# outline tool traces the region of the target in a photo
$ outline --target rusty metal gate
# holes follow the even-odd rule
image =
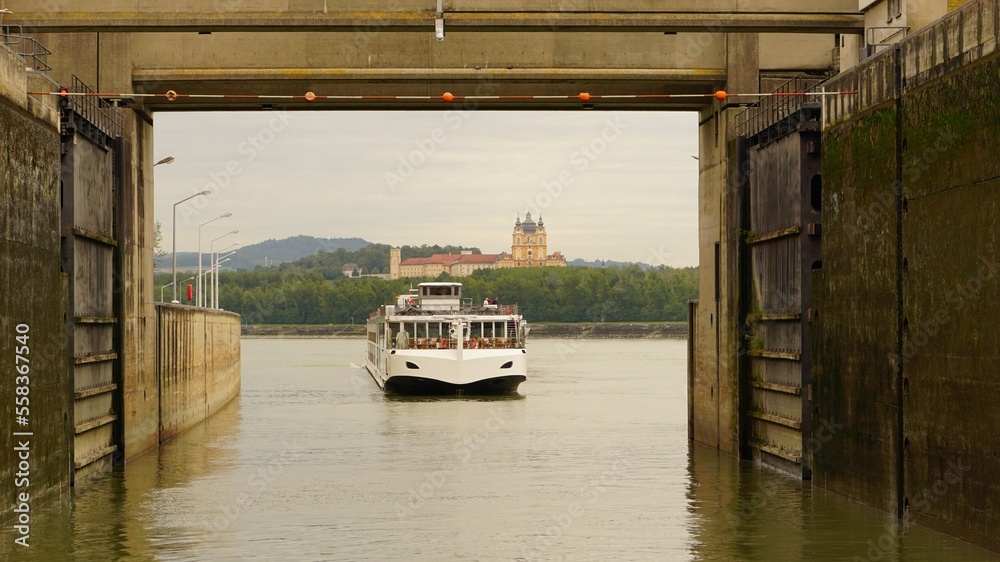
[[[114,464],[120,448],[121,370],[119,358],[120,348],[120,309],[117,272],[118,233],[115,153],[116,139],[121,136],[121,121],[115,110],[95,97],[70,97],[61,99],[62,164],[61,179],[62,216],[61,229],[63,271],[68,274],[70,322],[69,345],[72,355],[71,383],[73,399],[70,409],[73,420],[72,454],[75,483]],[[78,92],[90,90],[74,77],[71,91]]]
[[[742,232],[742,272],[741,309],[743,324],[740,371],[741,450],[753,459],[807,479],[811,477],[810,444],[812,418],[810,390],[811,376],[810,336],[812,271],[821,267],[821,125],[819,104],[804,98],[787,97],[749,111],[741,133],[742,158],[745,162]],[[794,92],[806,86],[791,81],[785,88]]]

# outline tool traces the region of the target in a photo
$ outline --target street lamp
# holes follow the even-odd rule
[[[225,256],[218,256],[223,252],[238,245],[236,242],[216,253],[213,260],[212,293],[212,308],[217,308],[218,304],[218,286],[219,274],[220,272],[218,266],[223,261],[219,261],[224,257],[227,258],[235,254],[235,251],[230,253]],[[229,261],[228,258],[224,261]]]
[[[164,302],[163,291],[166,287],[169,287],[174,285],[173,281],[161,287],[160,300],[161,303]],[[181,281],[181,283],[184,283],[191,280],[196,278],[193,276],[185,280]]]
[[[236,253],[235,251],[223,256],[218,256],[215,263],[215,273],[213,277],[214,286],[213,297],[213,308],[219,309],[219,288],[220,266],[223,262],[230,261],[232,255]]]
[[[201,228],[205,225],[220,219],[231,217],[232,213],[230,212],[200,224],[199,227],[198,250],[198,269],[197,293],[196,306],[203,306],[202,289],[203,284],[202,273],[202,256],[201,233]]]
[[[232,230],[215,238],[210,241],[210,264],[212,264],[214,260],[215,255],[214,248],[214,242],[220,239],[230,235],[235,234],[239,232],[239,230]],[[211,274],[214,276],[214,270],[210,269]],[[205,304],[207,305],[208,298],[205,298]]]
[[[173,262],[172,266],[173,272],[173,296],[172,303],[180,303],[177,299],[177,291],[176,252],[176,211],[178,205],[198,196],[208,195],[211,190],[205,190],[195,194],[179,201],[173,205],[173,224],[172,228],[173,246]]]
[[[153,167],[164,164],[169,164],[173,162],[174,162],[175,158],[172,156],[166,156],[168,157],[164,158],[157,162],[153,164]]]

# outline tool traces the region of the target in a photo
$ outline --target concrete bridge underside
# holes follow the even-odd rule
[[[679,0],[668,4],[647,0],[531,2],[446,0],[439,15],[434,0],[398,0],[389,3],[300,0],[215,1],[91,0],[64,1],[0,0],[13,13],[7,21],[39,36],[52,50],[56,77],[61,81],[71,71],[100,91],[120,90],[159,93],[169,90],[195,94],[302,94],[309,91],[327,95],[438,95],[442,93],[499,95],[567,95],[584,91],[607,94],[707,93],[726,86],[730,67],[747,63],[727,39],[735,33],[760,36],[751,69],[776,73],[821,72],[831,69],[836,34],[861,34],[864,25],[855,0],[829,0],[805,3],[791,0]],[[259,109],[262,103],[245,100],[181,100],[170,103],[158,98],[143,104],[149,110]],[[601,102],[602,107],[626,109],[699,109],[706,104],[700,99],[652,102]],[[481,108],[580,108],[580,103],[529,102],[480,103]],[[382,105],[387,109],[440,108],[439,104],[391,102]],[[358,103],[319,101],[309,108],[351,108]],[[435,20],[444,21],[445,40],[435,39]]]
[[[20,25],[52,50],[50,77],[60,84],[68,84],[74,74],[100,92],[129,93],[243,94],[408,96],[438,96],[447,90],[457,95],[706,94],[721,88],[733,93],[767,91],[777,82],[797,74],[828,75],[837,65],[837,34],[862,34],[863,24],[856,0],[678,0],[667,3],[653,0],[569,0],[540,2],[524,0],[446,0],[439,15],[434,0],[363,1],[287,0],[0,0],[12,12],[3,23]],[[730,195],[726,193],[728,142],[738,104],[701,99],[594,101],[594,109],[700,111],[700,229],[702,306],[698,308],[697,388],[705,389],[699,400],[719,406],[700,409],[697,440],[737,454],[734,413],[736,312],[728,289],[736,277],[726,225],[732,224]],[[231,98],[167,100],[161,97],[138,99],[126,117],[125,137],[129,140],[134,197],[129,212],[138,234],[125,242],[127,339],[123,356],[125,376],[126,458],[156,446],[148,434],[129,429],[143,408],[153,368],[152,214],[153,115],[159,111],[258,110],[263,108],[320,109],[448,109],[442,101],[289,101],[283,103]],[[559,101],[481,101],[478,109],[584,109],[579,99]],[[436,40],[434,26],[438,18],[444,19],[445,40]]]

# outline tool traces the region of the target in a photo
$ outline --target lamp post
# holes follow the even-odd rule
[[[215,254],[214,249],[214,242],[220,239],[230,235],[238,233],[240,230],[235,230],[230,231],[215,238],[210,241],[210,264],[213,264]],[[214,268],[210,268],[210,272],[214,277]],[[208,299],[206,296],[205,300],[205,304],[208,305]]]
[[[173,281],[173,303],[180,303],[177,299],[177,294],[176,247],[176,211],[178,205],[196,197],[206,195],[210,193],[210,190],[205,190],[176,202],[173,206],[173,222],[172,227],[173,247],[172,251],[173,255],[172,271]]]
[[[214,284],[213,302],[214,308],[219,309],[219,286],[220,268],[221,264],[231,260],[230,256],[236,252],[233,252],[224,256],[219,256],[216,262],[215,267],[216,272],[213,278]]]
[[[223,252],[238,245],[236,242],[216,253],[213,265],[213,269],[214,271],[212,279],[213,284],[212,297],[212,308],[218,308],[218,287],[220,270],[219,269],[219,265],[225,261],[229,261],[229,257],[237,252],[234,251],[224,256],[218,256]],[[227,258],[224,260],[221,258]]]
[[[203,306],[203,295],[202,260],[201,228],[205,225],[220,219],[231,217],[233,213],[226,213],[215,218],[200,224],[199,227],[198,250],[198,268],[197,293],[196,306]]]
[[[163,290],[167,287],[173,286],[174,282],[172,280],[171,282],[161,287],[160,300],[161,303],[164,302],[163,297]],[[193,276],[189,278],[182,281],[181,282],[182,284],[196,278]]]
[[[160,302],[162,303],[164,302],[163,291],[165,288],[173,286],[173,281],[171,281],[171,282],[161,287],[160,297]]]

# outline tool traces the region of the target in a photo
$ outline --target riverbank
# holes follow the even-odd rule
[[[531,323],[530,338],[607,339],[683,339],[687,337],[687,323],[667,323],[622,322],[618,323]],[[339,338],[364,338],[366,327],[362,323],[353,325],[243,325],[241,334],[243,338]]]

